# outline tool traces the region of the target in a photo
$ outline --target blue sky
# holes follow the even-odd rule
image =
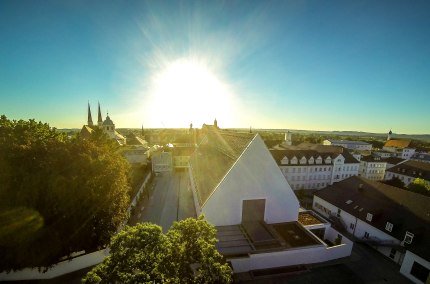
[[[57,127],[79,127],[86,122],[86,102],[91,101],[94,118],[97,101],[101,102],[104,115],[107,110],[118,127],[188,127],[190,116],[181,116],[179,111],[174,114],[175,120],[162,106],[151,112],[152,78],[170,63],[182,58],[198,58],[228,89],[234,103],[227,110],[196,104],[209,115],[197,117],[193,123],[211,122],[216,115],[222,127],[250,127],[325,130],[350,130],[386,132],[391,128],[397,133],[430,133],[430,1],[173,1],[3,1],[0,6],[0,113],[12,118],[36,118]]]

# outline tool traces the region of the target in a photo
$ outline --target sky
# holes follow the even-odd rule
[[[2,0],[0,4],[0,113],[12,119],[34,119],[44,121],[57,128],[80,128],[87,120],[87,102],[91,104],[93,119],[97,117],[97,102],[101,104],[103,118],[108,112],[117,127],[187,127],[191,122],[197,127],[217,119],[220,127],[242,127],[287,129],[367,131],[384,133],[391,129],[396,133],[430,134],[430,1],[150,1],[16,1]]]

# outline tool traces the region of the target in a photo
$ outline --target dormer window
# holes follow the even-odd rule
[[[316,164],[322,164],[322,159],[320,155],[316,160]]]
[[[314,164],[314,158],[312,157],[310,157],[308,161],[309,164]]]
[[[327,157],[325,160],[325,162],[326,164],[330,164],[331,162],[331,157]]]
[[[300,160],[300,164],[306,164],[306,158],[303,156]]]
[[[289,160],[286,156],[281,160],[281,164],[283,165],[287,165],[289,161]]]
[[[413,240],[414,234],[410,232],[407,231],[405,235],[404,242],[408,244],[411,244]]]
[[[385,228],[388,232],[392,232],[393,226],[393,224],[389,222],[387,222]]]
[[[291,160],[291,164],[297,164],[298,162],[297,158],[294,156]]]
[[[367,212],[366,220],[370,222],[372,221],[373,215],[374,214],[368,213]]]

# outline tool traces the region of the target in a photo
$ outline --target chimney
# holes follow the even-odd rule
[[[361,191],[363,191],[364,188],[362,187],[364,186],[361,182],[358,186],[358,190]]]

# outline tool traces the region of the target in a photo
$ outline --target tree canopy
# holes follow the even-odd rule
[[[115,144],[104,135],[102,131],[98,131],[89,139],[69,138],[48,125],[34,120],[10,120],[1,115],[0,120],[0,248],[2,257],[0,259],[0,271],[40,266],[45,267],[55,263],[62,257],[81,250],[93,250],[105,245],[126,217],[129,198],[128,164],[115,150]]]
[[[421,178],[415,178],[413,182],[408,185],[407,189],[413,192],[415,192],[423,195],[430,196],[430,185],[428,182]]]
[[[205,221],[202,216],[197,219],[189,218],[179,222],[175,222],[167,233],[163,234],[161,228],[157,225],[149,223],[140,223],[132,227],[127,226],[120,233],[113,237],[110,246],[110,254],[103,262],[88,273],[84,279],[84,283],[231,283],[231,268],[224,262],[222,257],[216,249],[216,231],[214,227]]]

